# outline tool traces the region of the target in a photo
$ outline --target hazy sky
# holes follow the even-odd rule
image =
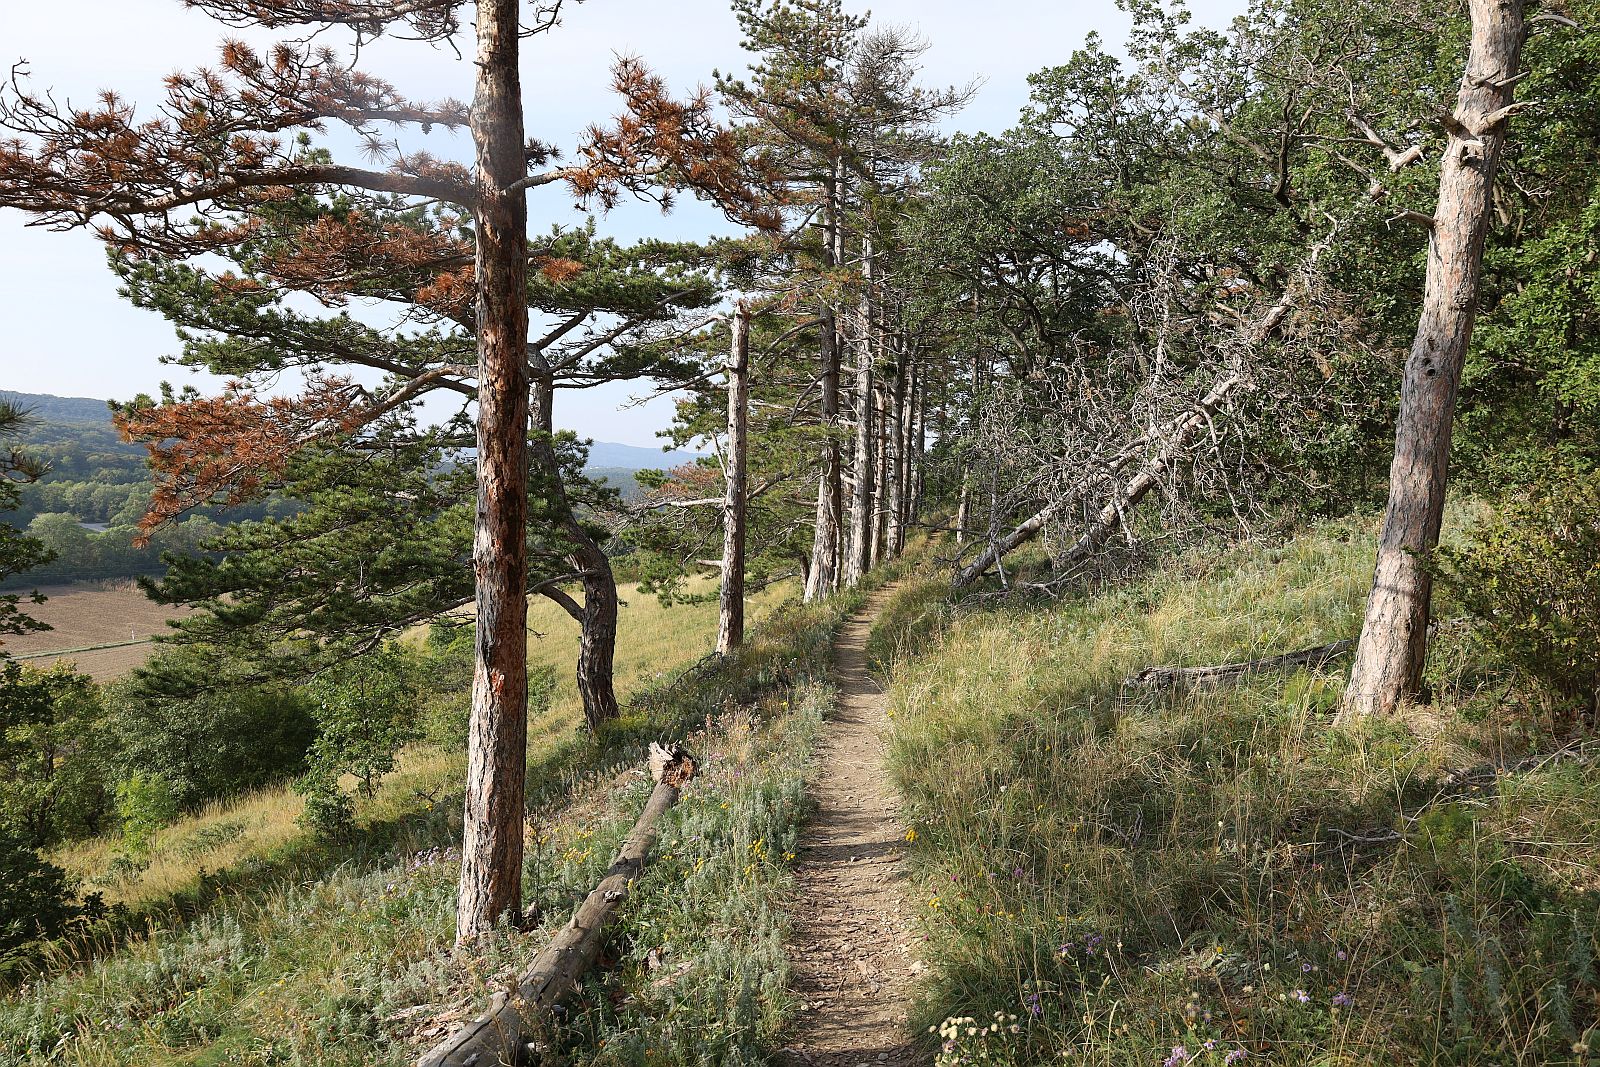
[[[27,229],[18,213],[0,210],[0,389],[124,399],[168,380],[207,386],[205,377],[157,361],[177,348],[170,329],[156,314],[135,309],[119,299],[99,245],[90,235]],[[527,43],[523,78],[529,105],[528,134],[550,143],[569,145],[586,125],[617,110],[607,82],[613,54],[639,54],[681,92],[709,80],[711,69],[744,69],[736,26],[724,0],[588,0],[570,9],[558,31]],[[27,59],[37,88],[54,87],[58,99],[88,102],[98,88],[114,88],[135,103],[158,99],[161,78],[172,70],[209,63],[227,29],[173,0],[51,0],[47,4],[1,0],[0,60]],[[1111,0],[880,0],[869,5],[876,22],[911,26],[929,41],[925,81],[936,86],[984,80],[972,104],[949,124],[950,129],[999,131],[1010,125],[1027,97],[1027,74],[1064,61],[1092,30],[1114,44],[1122,39],[1127,20]],[[361,68],[388,79],[413,98],[471,97],[471,67],[451,52],[403,41],[383,41],[365,48]],[[623,408],[638,385],[561,394],[557,422],[597,439],[649,446],[670,417],[670,404]],[[628,205],[599,220],[603,232],[626,239],[645,235],[698,239],[718,229],[719,218],[687,200],[669,217],[645,205]],[[583,219],[554,187],[535,191],[530,204],[534,230]],[[1219,27],[1245,8],[1245,0],[1191,0],[1197,21]],[[436,154],[467,158],[471,149],[464,135],[435,134],[426,143]]]

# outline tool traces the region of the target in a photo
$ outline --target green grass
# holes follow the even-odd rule
[[[311,840],[298,823],[303,801],[286,783],[208,804],[155,836],[146,865],[130,870],[116,865],[125,843],[116,834],[70,843],[54,851],[50,859],[113,902],[139,911],[162,912],[172,903],[193,901],[219,873],[252,871],[298,860],[327,863],[326,849]],[[656,598],[624,587],[615,668],[619,694],[625,701],[700,659],[714,642],[717,610],[715,603],[692,603],[663,607]],[[557,677],[548,708],[529,722],[531,784],[547,793],[551,787],[539,773],[567,763],[582,743],[575,735],[582,711],[572,670],[579,633],[569,616],[549,600],[540,597],[529,603],[530,666],[548,665]],[[463,774],[463,755],[419,744],[402,753],[397,771],[385,778],[377,798],[361,804],[360,818],[367,831],[410,823],[440,807],[440,798],[452,790]],[[753,621],[767,617],[793,589],[778,585],[751,598],[748,610]]]
[[[530,795],[538,806],[525,874],[525,896],[548,917],[542,930],[501,932],[469,953],[452,950],[459,807],[454,758],[438,752],[402,769],[362,814],[364,838],[340,847],[311,843],[285,828],[286,840],[270,848],[239,842],[249,829],[290,818],[270,791],[186,820],[156,843],[172,862],[194,865],[220,847],[244,851],[224,875],[204,875],[185,922],[165,917],[145,935],[80,965],[63,958],[55,972],[0,1002],[0,1063],[334,1065],[407,1063],[525,965],[603,872],[649,789],[640,767],[649,739],[684,738],[708,769],[667,821],[662,857],[636,892],[614,946],[607,991],[558,1038],[576,1061],[631,1062],[622,1051],[655,1031],[658,1009],[681,1021],[681,1042],[658,1045],[652,1064],[699,1062],[697,1049],[724,1048],[723,1062],[754,1062],[785,1012],[782,911],[793,835],[804,813],[802,778],[823,706],[831,633],[858,595],[807,608],[766,603],[742,653],[679,678],[710,638],[690,628],[660,626],[640,639],[656,643],[654,664],[638,653],[628,713],[594,740],[567,732],[530,753]],[[672,981],[650,971],[649,949],[665,947]],[[694,618],[693,609],[672,609],[673,619]]]
[[[914,875],[929,970],[914,1019],[943,1063],[1153,1065],[1172,1062],[1315,1064],[1588,1064],[1600,999],[1600,782],[1587,759],[1526,760],[1557,745],[1534,711],[1509,704],[1456,637],[1436,639],[1429,678],[1438,698],[1416,734],[1389,724],[1339,731],[1330,724],[1344,684],[1341,670],[1258,678],[1240,689],[1153,694],[1124,688],[1123,680],[1147,665],[1221,663],[1305,647],[1356,633],[1372,564],[1369,523],[1332,523],[1280,546],[1192,554],[1133,581],[1047,603],[951,602],[937,578],[902,586],[889,606],[872,647],[892,667],[893,767],[915,832]]]

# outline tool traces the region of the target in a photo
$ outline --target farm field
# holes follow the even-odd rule
[[[166,621],[179,617],[183,611],[151,602],[130,580],[111,583],[90,583],[42,587],[39,591],[48,598],[44,604],[26,606],[29,615],[53,627],[50,631],[7,637],[4,645],[12,655],[33,666],[46,667],[62,658],[75,662],[79,670],[99,681],[113,680],[129,673],[151,653],[151,637],[166,630]],[[54,652],[130,642],[142,642],[59,656]]]

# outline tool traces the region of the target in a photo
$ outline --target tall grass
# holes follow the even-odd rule
[[[1438,700],[1425,738],[1385,724],[1347,731],[1330,725],[1344,681],[1338,670],[1256,679],[1238,689],[1152,693],[1123,685],[1145,665],[1215,663],[1272,654],[1354,635],[1370,572],[1370,543],[1362,526],[1341,522],[1276,547],[1190,555],[1147,577],[1049,605],[953,604],[931,581],[900,589],[873,647],[894,664],[892,764],[916,835],[912,853],[929,964],[916,1019],[941,1063],[1227,1064],[1501,1064],[1588,1063],[1600,999],[1595,963],[1600,916],[1600,780],[1579,761],[1522,762],[1555,741],[1516,710],[1486,698],[1475,668],[1442,638],[1431,678]]]
[[[121,860],[125,843],[115,834],[69,843],[54,851],[50,858],[111,903],[160,912],[169,903],[193,898],[222,872],[249,873],[300,857],[324,863],[326,850],[298,825],[303,799],[284,783],[208,804],[155,836],[146,862],[132,866]],[[664,608],[656,598],[626,587],[619,623],[615,678],[623,698],[656,684],[705,654],[716,633],[716,605],[696,602]],[[572,672],[579,637],[574,622],[554,603],[542,597],[529,602],[530,665],[551,667],[557,677],[548,708],[529,723],[530,746],[537,769],[552,749],[565,753],[581,720],[581,706]],[[465,763],[461,754],[418,744],[402,752],[397,770],[386,778],[376,798],[360,803],[361,822],[367,829],[404,822],[439,805],[461,779]],[[753,620],[765,618],[791,590],[777,585],[752,597],[748,609]]]
[[[228,881],[191,922],[164,926],[87,964],[70,966],[0,1002],[0,1063],[330,1065],[405,1064],[512,979],[599,878],[650,788],[637,759],[651,737],[684,737],[707,769],[667,821],[660,861],[636,887],[612,951],[618,968],[553,1039],[573,1062],[615,1062],[700,1063],[711,1049],[718,1062],[756,1062],[785,1012],[782,910],[793,838],[804,811],[802,778],[828,693],[825,683],[831,633],[859,595],[815,606],[775,608],[769,599],[742,652],[682,674],[694,648],[694,629],[640,635],[661,659],[638,660],[629,711],[596,739],[561,738],[533,753],[529,793],[539,802],[524,874],[525,898],[544,921],[536,931],[501,930],[467,953],[452,948],[458,795],[422,796],[403,768],[363,816],[368,839],[345,855],[323,854],[320,866],[273,865],[251,854],[241,864],[263,864],[262,878]],[[157,844],[175,850],[215,819],[238,818],[238,807],[201,815]],[[662,673],[674,650],[680,651],[678,675]],[[449,767],[417,772],[429,782]],[[674,608],[674,619],[701,617]]]

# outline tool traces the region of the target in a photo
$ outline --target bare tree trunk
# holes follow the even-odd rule
[[[571,994],[600,957],[606,931],[629,898],[631,888],[643,874],[658,836],[657,826],[662,816],[675,804],[683,787],[695,775],[695,761],[675,748],[651,744],[650,773],[656,783],[633,827],[601,881],[584,899],[569,922],[563,926],[512,987],[510,997],[504,992],[494,993],[489,1009],[417,1059],[418,1067],[488,1067],[526,1061],[528,1039],[543,1033],[558,1002]]]
[[[890,505],[895,488],[893,481],[895,470],[892,403],[894,391],[889,380],[885,378],[879,382],[876,424],[877,436],[877,471],[875,477],[878,488],[873,511],[873,542],[870,569],[876,568],[888,558],[888,536],[890,521]]]
[[[962,472],[962,480],[956,520],[956,542],[958,546],[964,545],[972,533],[972,489],[973,475],[971,471],[964,468]],[[971,369],[972,397],[969,409],[967,425],[969,438],[976,424],[976,413],[982,377],[982,358],[979,352],[973,351]]]
[[[914,414],[915,420],[915,440],[912,455],[912,496],[906,524],[908,528],[921,517],[924,497],[924,479],[927,444],[927,424],[928,386],[925,369],[918,363]]]
[[[892,398],[886,420],[886,438],[894,445],[888,463],[889,487],[885,495],[885,507],[887,524],[883,554],[885,559],[892,559],[898,555],[903,541],[904,510],[906,497],[907,449],[906,416],[910,369],[908,360],[902,351],[899,358],[894,384]]]
[[[477,13],[477,74],[472,118],[479,203],[476,209],[477,344],[479,365],[478,480],[473,559],[476,584],[476,650],[469,731],[462,853],[457,908],[457,942],[467,941],[490,929],[500,916],[520,910],[523,845],[527,694],[527,583],[526,526],[528,506],[527,217],[525,194],[504,192],[525,173],[517,0],[480,0]]]
[[[828,306],[820,315],[821,421],[824,438],[821,450],[816,517],[810,567],[804,589],[804,599],[810,603],[837,588],[842,491],[840,444],[838,438],[840,395],[840,361],[835,308]],[[825,269],[835,266],[834,245],[838,222],[836,183],[830,181],[826,192],[823,260]]]
[[[727,415],[726,484],[723,512],[724,539],[717,653],[727,655],[742,645],[744,632],[745,553],[747,473],[747,440],[749,393],[749,347],[750,311],[741,300],[731,319],[731,339],[727,370],[728,411]]]
[[[856,430],[853,461],[854,480],[851,497],[849,549],[845,565],[844,584],[853,587],[859,583],[869,567],[873,534],[872,520],[874,449],[873,445],[874,413],[872,322],[873,249],[871,235],[864,235],[864,281],[858,312],[857,366],[855,373]]]
[[[900,437],[897,454],[898,464],[897,482],[899,490],[890,549],[891,556],[897,557],[903,553],[907,537],[907,529],[914,513],[916,457],[914,453],[919,387],[919,367],[908,349],[905,354],[902,373],[903,383],[899,400]]]
[[[1467,65],[1441,166],[1439,202],[1433,220],[1422,313],[1404,373],[1386,517],[1379,544],[1373,585],[1340,719],[1346,722],[1377,715],[1390,716],[1421,687],[1432,589],[1424,560],[1437,545],[1446,497],[1452,425],[1460,379],[1473,328],[1484,247],[1492,208],[1494,178],[1503,144],[1525,32],[1522,0],[1471,0],[1473,30]]]

